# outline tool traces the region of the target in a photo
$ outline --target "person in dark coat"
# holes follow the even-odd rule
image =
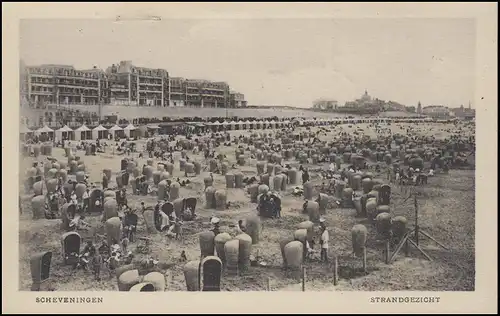
[[[102,183],[103,188],[104,190],[108,188],[108,180],[109,180],[106,175],[107,174],[103,174]]]
[[[302,181],[304,185],[307,181],[309,181],[310,177],[309,179],[309,174],[307,169],[303,169],[305,170],[302,173]]]

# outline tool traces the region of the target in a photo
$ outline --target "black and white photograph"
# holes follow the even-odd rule
[[[19,135],[14,135],[20,152],[9,155],[18,161],[17,196],[7,196],[18,201],[18,271],[18,291],[25,292],[205,292],[293,291],[298,292],[430,292],[428,300],[442,292],[473,292],[477,290],[476,221],[476,114],[478,107],[478,24],[474,18],[425,17],[352,18],[336,17],[272,18],[171,18],[151,13],[88,18],[24,18],[19,20],[19,79],[18,117]]]

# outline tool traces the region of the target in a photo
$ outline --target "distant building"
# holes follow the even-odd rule
[[[459,108],[455,108],[451,109],[455,116],[456,117],[460,119],[471,120],[475,118],[475,110],[471,108],[471,105],[469,101],[469,106],[468,108],[464,108],[464,107],[462,104]]]
[[[247,101],[245,101],[245,97],[244,94],[236,92],[231,92],[230,94],[230,98],[231,108],[238,108],[247,107]]]
[[[336,108],[338,107],[338,102],[339,101],[335,100],[320,99],[313,102],[313,109],[322,110],[327,110],[325,111],[337,109]]]
[[[344,112],[362,114],[374,114],[380,111],[384,110],[385,106],[386,106],[386,102],[377,98],[372,98],[368,93],[366,89],[364,93],[360,98],[353,101],[347,101],[343,107],[339,107],[338,109],[340,112]]]
[[[399,103],[394,101],[387,101],[383,106],[384,110],[387,111],[405,111],[407,110],[405,106],[405,105]],[[414,110],[414,107],[413,108]]]
[[[454,116],[453,112],[447,107],[442,105],[431,105],[429,106],[423,107],[422,112],[423,115],[426,115],[433,118],[440,119],[446,119],[450,118]]]

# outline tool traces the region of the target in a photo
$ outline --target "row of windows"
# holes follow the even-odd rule
[[[52,68],[48,68],[28,67],[27,70],[29,74],[52,75],[62,76],[75,77],[79,77],[96,79],[100,78],[98,73],[84,72],[72,69]]]

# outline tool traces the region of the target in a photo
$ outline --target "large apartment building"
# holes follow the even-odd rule
[[[106,72],[108,76],[110,95],[110,104],[121,105],[152,106],[162,107],[168,105],[168,101],[169,92],[169,75],[167,71],[162,69],[157,69],[138,67],[134,66],[130,61],[122,61],[107,68]]]
[[[246,107],[247,105],[247,101],[245,101],[245,97],[244,94],[238,92],[234,92],[234,91],[230,93],[230,107],[233,108],[237,108]]]
[[[21,89],[24,94],[24,98],[31,104],[36,107],[46,104],[92,104],[105,103],[107,100],[107,92],[106,94],[107,81],[105,73],[97,69],[85,70],[76,70],[73,66],[63,65],[42,65],[40,66],[28,66],[24,68],[23,75],[24,82]]]
[[[246,102],[239,95],[237,102],[233,102],[228,84],[224,82],[217,82],[206,80],[170,77],[167,70],[139,67],[133,65],[131,61],[122,61],[112,65],[104,71],[96,68],[85,70],[76,70],[73,66],[59,65],[24,66],[22,62],[20,67],[21,93],[32,105],[55,104],[102,104],[136,106],[173,107],[183,106],[221,108],[230,107],[237,107]]]

